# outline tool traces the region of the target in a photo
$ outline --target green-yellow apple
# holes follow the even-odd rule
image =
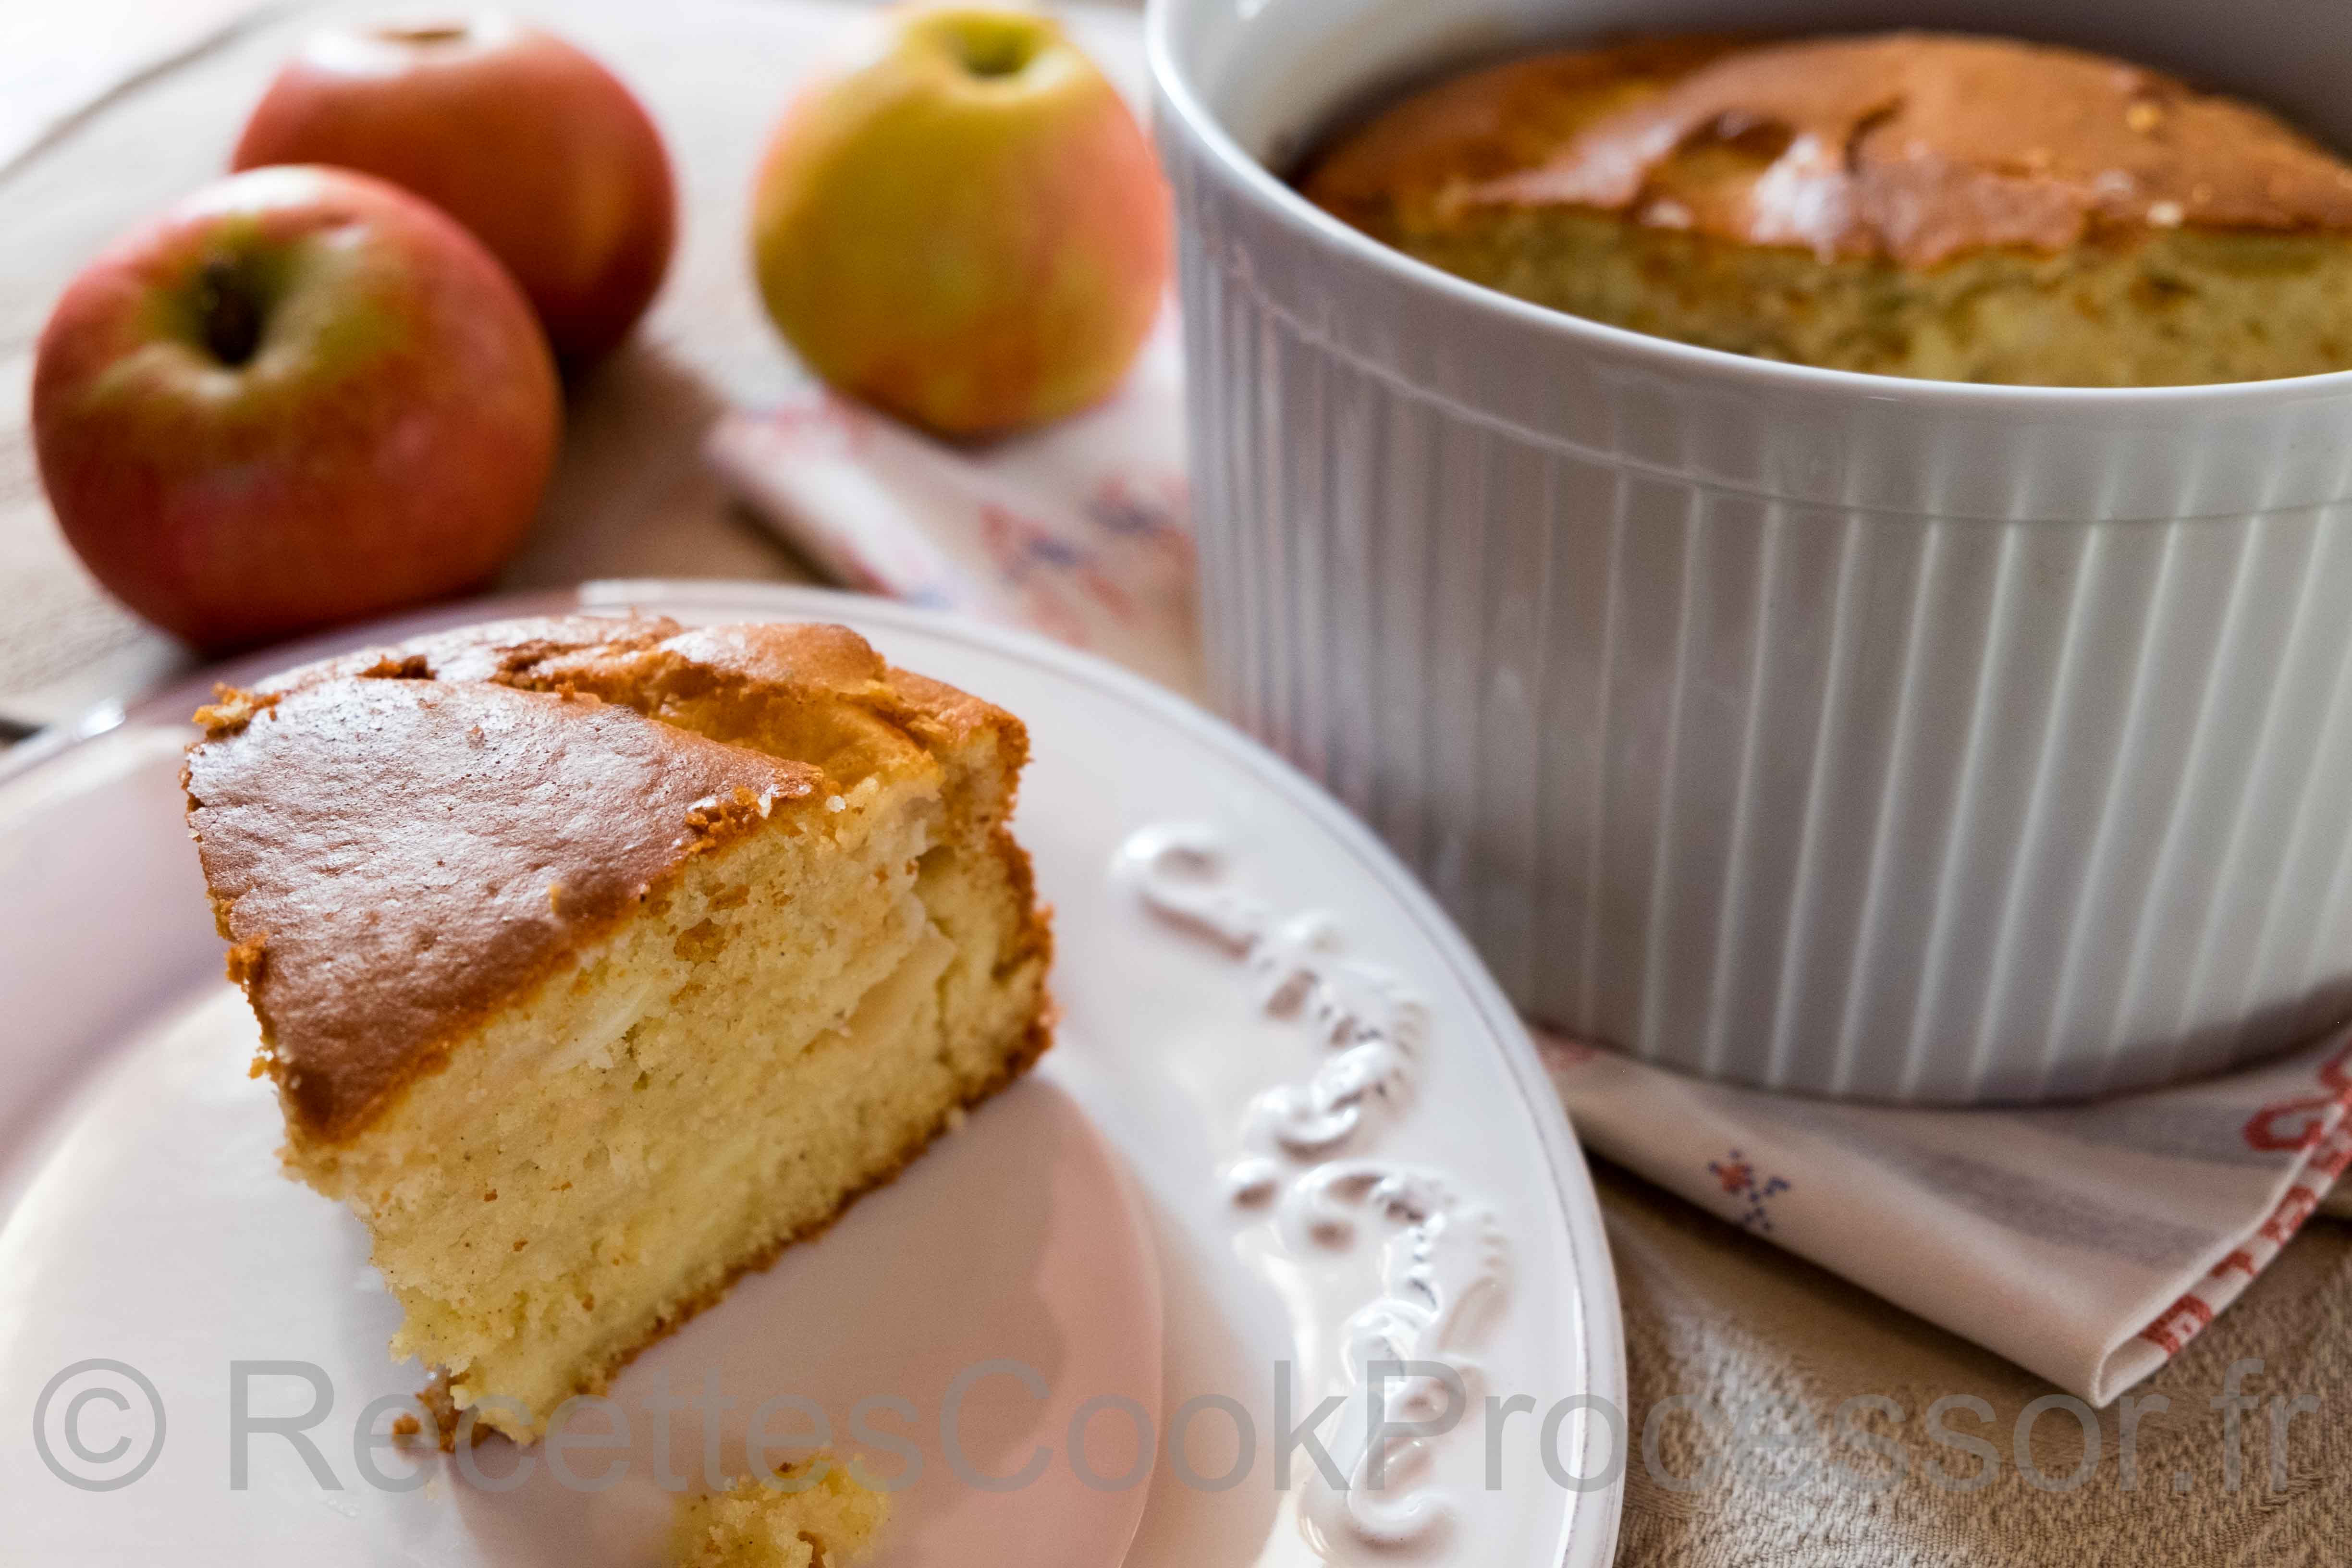
[[[498,261],[450,218],[395,187],[344,171],[286,165],[234,176],[206,188],[107,250],[68,286],[40,337],[32,391],[33,426],[42,478],[67,538],[100,581],[141,615],[205,647],[240,646],[479,585],[511,554],[530,523],[558,447],[562,409],[554,363],[525,300]]]
[[[508,267],[530,299],[562,362],[577,368],[601,356],[625,336],[656,294],[674,247],[675,195],[669,163],[656,125],[628,89],[589,54],[550,34],[496,16],[332,30],[312,38],[281,71],[252,114],[232,159],[236,170],[278,163],[328,163],[373,174],[421,195],[462,223]]]
[[[755,184],[752,244],[756,276],[769,312],[793,348],[827,382],[945,435],[973,436],[1019,429],[1081,409],[1115,389],[1150,329],[1167,281],[1171,223],[1168,197],[1147,141],[1115,89],[1049,19],[1024,11],[914,9],[889,18],[885,45],[861,64],[817,81],[788,109]]]

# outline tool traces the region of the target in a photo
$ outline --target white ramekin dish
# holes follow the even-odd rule
[[[1808,6],[1764,0],[1154,0],[1150,26],[1160,137],[1178,200],[1205,642],[1213,694],[1229,713],[1321,778],[1416,866],[1533,1015],[1659,1063],[1740,1081],[1828,1094],[1944,1103],[2072,1098],[2209,1071],[2292,1042],[2352,1010],[2352,374],[2213,387],[2121,391],[1978,387],[1811,371],[1654,340],[1530,306],[1430,269],[1327,218],[1273,175],[1335,114],[1385,85],[1525,43],[1632,29],[1933,25],[2063,37],[2255,94],[2352,146],[2352,108],[2340,91],[2342,0]]]

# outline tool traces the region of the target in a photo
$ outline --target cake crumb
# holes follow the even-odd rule
[[[415,1415],[403,1414],[395,1416],[391,1426],[391,1432],[395,1438],[406,1438],[417,1436],[422,1430],[421,1423]]]
[[[279,700],[279,693],[257,694],[215,683],[214,703],[200,707],[193,716],[193,721],[205,730],[210,739],[226,739],[243,731],[255,717],[272,709]]]
[[[761,1477],[747,1477],[725,1492],[678,1500],[673,1520],[668,1559],[671,1568],[850,1568],[871,1556],[891,1508],[888,1494],[860,1485],[831,1452],[820,1450],[799,1463],[779,1468],[773,1480],[798,1483],[799,1489],[787,1489]]]
[[[264,931],[229,947],[226,958],[226,970],[228,980],[242,985],[253,985],[260,981],[267,960],[266,943],[268,932]]]

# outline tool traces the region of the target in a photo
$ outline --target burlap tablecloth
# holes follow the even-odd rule
[[[2352,1560],[2352,1227],[2315,1221],[2231,1310],[2141,1391],[2137,1406],[2133,1474],[2124,1473],[2122,1406],[2098,1416],[2098,1459],[2077,1485],[2086,1433],[2066,1407],[2043,1408],[2019,1460],[2018,1419],[2053,1391],[2035,1378],[1618,1172],[1597,1171],[1621,1281],[1632,1373],[1631,1460],[1621,1563],[1711,1568],[1752,1564],[2339,1564]],[[813,5],[630,5],[598,0],[562,10],[558,24],[618,68],[647,99],[668,136],[682,180],[685,220],[679,260],[646,332],[575,393],[564,459],[536,532],[505,584],[528,587],[615,574],[804,579],[807,570],[732,507],[697,454],[702,430],[727,399],[757,403],[790,385],[795,374],[760,317],[746,278],[740,235],[751,169],[783,91],[834,25]],[[24,430],[32,348],[49,304],[78,265],[127,225],[222,168],[245,110],[297,35],[338,6],[275,11],[209,50],[146,79],[0,175],[0,716],[39,721],[136,689],[185,657],[109,604],[71,561],[42,501]],[[1135,61],[1131,20],[1097,15],[1081,29],[1113,63]],[[2231,1363],[2254,1360],[2239,1376],[2252,1408],[2217,1408]],[[1930,1436],[1930,1406],[1955,1397],[1984,1405],[1945,1407],[1943,1438]]]

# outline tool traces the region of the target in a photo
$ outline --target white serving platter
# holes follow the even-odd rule
[[[1624,1374],[1615,1291],[1591,1180],[1519,1022],[1458,934],[1389,853],[1314,785],[1216,720],[1115,668],[1036,639],[858,597],[771,585],[636,582],[445,609],[251,658],[9,757],[0,778],[0,1563],[647,1563],[657,1560],[674,1479],[699,1490],[707,1440],[721,1474],[740,1471],[751,1412],[798,1396],[771,1430],[807,1431],[812,1405],[882,1477],[907,1473],[894,1444],[862,1442],[849,1423],[865,1399],[868,1429],[906,1438],[926,1467],[901,1492],[878,1564],[1297,1565],[1325,1561],[1593,1568],[1611,1561],[1621,1500]],[[898,1181],[633,1363],[611,1392],[633,1424],[625,1447],[571,1452],[563,1485],[547,1454],[488,1443],[467,1463],[408,1447],[369,1451],[375,1483],[354,1449],[360,1412],[422,1382],[384,1351],[397,1309],[372,1277],[358,1222],[276,1172],[277,1111],[266,1085],[245,1076],[253,1026],[222,974],[176,782],[186,715],[212,683],[460,622],[583,606],[705,622],[814,618],[850,624],[897,662],[961,685],[1022,715],[1034,747],[1015,825],[1056,914],[1059,1041],[1033,1079],[982,1110]],[[1448,1432],[1382,1437],[1383,1484],[1366,1485],[1370,1363],[1388,1357],[1433,1364],[1379,1391],[1391,1423],[1431,1416],[1460,1393],[1467,1414]],[[312,1465],[288,1436],[236,1426],[305,1414],[318,1403],[311,1373],[234,1369],[255,1362],[303,1363],[332,1392]],[[1280,1434],[1332,1394],[1341,1406],[1312,1429],[1344,1486]],[[648,1415],[666,1388],[680,1402],[665,1441]],[[961,1373],[965,1389],[951,1453],[942,1418]]]

